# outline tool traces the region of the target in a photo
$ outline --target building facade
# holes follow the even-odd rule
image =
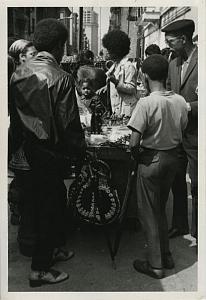
[[[131,48],[130,52],[128,56],[134,58],[139,57],[143,59],[145,55],[145,48],[151,44],[156,44],[162,49],[166,47],[165,40],[165,35],[161,30],[170,23],[177,20],[184,19],[192,19],[195,23],[194,41],[197,41],[198,19],[198,14],[197,7],[154,7],[111,7],[110,12],[111,10],[110,25],[109,30],[118,29],[123,31],[127,33],[130,38],[131,42]]]
[[[45,18],[53,18],[61,20],[64,23],[70,33],[70,16],[71,12],[68,7],[61,7],[63,8],[57,7],[8,7],[8,37],[14,37],[18,39],[25,39],[32,40],[35,27],[36,23]],[[65,54],[68,54],[70,50],[69,39],[65,47]]]
[[[62,7],[60,8],[59,9],[59,19],[65,26],[68,30],[68,39],[65,44],[65,48],[64,53],[66,55],[70,54],[72,50],[72,17],[72,11],[67,7]]]
[[[140,33],[138,37],[139,43],[139,49],[140,57],[144,59],[144,52],[147,46],[151,44],[156,44],[162,49],[168,47],[165,43],[165,34],[161,30],[165,27],[172,22],[183,19],[192,19],[195,24],[194,41],[197,41],[198,35],[198,11],[197,7],[143,7],[137,21],[138,28],[141,27],[141,29],[137,29]]]
[[[60,8],[52,7],[9,7],[8,10],[8,36],[11,36],[19,38],[31,39],[33,36],[33,34],[36,23],[42,19],[47,18],[60,18]]]
[[[84,31],[87,38],[87,49],[93,51],[94,55],[97,56],[98,54],[98,15],[93,9],[93,7],[84,7],[83,16],[83,26],[85,31]]]

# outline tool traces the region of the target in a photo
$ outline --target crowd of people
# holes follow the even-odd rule
[[[136,200],[138,208],[138,216],[145,234],[147,249],[146,261],[134,260],[134,267],[136,271],[159,279],[164,277],[164,269],[174,269],[174,263],[169,246],[169,238],[189,233],[188,214],[188,201],[186,175],[188,165],[192,195],[192,217],[191,234],[197,239],[197,199],[198,183],[197,179],[198,125],[198,85],[197,46],[193,44],[192,38],[195,27],[193,20],[181,20],[173,22],[164,28],[165,40],[169,47],[162,50],[155,44],[146,47],[143,63],[138,59],[134,62],[129,59],[130,40],[127,34],[120,30],[113,30],[104,35],[102,43],[108,54],[108,62],[101,68],[95,66],[93,53],[88,50],[81,53],[77,64],[63,60],[64,46],[69,34],[66,27],[56,19],[45,19],[37,23],[32,42],[21,39],[10,43],[8,57],[8,69],[9,91],[8,109],[10,118],[9,137],[9,168],[16,174],[9,191],[9,201],[11,212],[11,223],[19,225],[18,239],[20,246],[30,223],[30,233],[35,237],[32,242],[32,250],[30,254],[32,258],[29,280],[31,287],[61,282],[69,278],[68,273],[58,271],[52,268],[56,261],[64,261],[70,259],[75,253],[66,249],[66,189],[64,182],[74,163],[79,171],[84,161],[87,145],[84,131],[90,127],[91,133],[101,133],[101,124],[103,115],[126,116],[129,120],[127,125],[131,130],[130,148],[132,159],[138,163],[136,182]],[[171,188],[173,193],[173,215],[172,228],[168,229],[165,208]],[[138,92],[139,83],[144,85],[145,92],[142,98]]]

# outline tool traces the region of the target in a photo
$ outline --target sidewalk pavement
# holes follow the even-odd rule
[[[75,251],[75,256],[70,260],[66,262],[60,262],[55,265],[55,268],[69,273],[71,277],[67,281],[54,285],[46,285],[36,288],[29,288],[28,276],[30,271],[31,259],[23,256],[19,253],[17,241],[16,240],[18,227],[9,224],[9,239],[8,243],[9,251],[8,273],[9,275],[8,284],[9,292],[48,292],[52,291],[59,292],[116,292],[169,291],[197,291],[197,257],[195,244],[195,240],[189,235],[175,238],[170,240],[171,250],[175,263],[175,268],[172,270],[166,270],[166,277],[160,280],[154,279],[142,274],[136,272],[132,267],[133,260],[137,258],[144,259],[145,255],[145,241],[141,230],[136,231],[132,229],[128,229],[124,231],[118,253],[116,259],[116,269],[113,269],[105,238],[100,228],[92,229],[81,227],[72,234],[68,235],[68,248]],[[171,224],[171,213],[172,201],[170,196],[167,209],[169,221]],[[191,219],[191,201],[189,198],[189,215]]]

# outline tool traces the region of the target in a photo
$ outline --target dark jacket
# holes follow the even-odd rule
[[[185,98],[186,102],[189,102],[191,106],[191,111],[188,115],[188,124],[185,132],[184,139],[185,144],[189,147],[197,147],[198,141],[198,96],[196,91],[198,84],[198,49],[196,49],[192,56],[183,81],[181,85],[181,59],[179,56],[170,62],[168,74],[167,87],[168,90],[172,90],[177,93],[181,95]]]
[[[53,165],[58,167],[58,162],[64,164],[64,157],[72,158],[81,156],[85,149],[85,145],[84,134],[81,127],[75,92],[75,87],[73,78],[61,69],[52,55],[46,52],[39,52],[37,56],[26,64],[16,70],[11,79],[11,99],[12,103],[11,122],[11,135],[13,142],[11,144],[14,152],[22,143],[24,146],[25,153],[32,168],[34,168],[38,165],[42,168],[49,168]]]

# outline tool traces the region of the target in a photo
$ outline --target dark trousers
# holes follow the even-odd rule
[[[198,150],[188,146],[184,145],[185,151],[186,151],[189,165],[189,175],[191,180],[191,184],[192,204],[192,218],[191,231],[191,235],[197,239],[198,237],[198,211]]]
[[[166,211],[166,204],[171,186],[175,175],[177,163],[177,156],[176,149],[172,150],[164,151],[144,150],[140,157],[137,174],[137,198],[139,219],[141,223],[146,237],[148,260],[152,267],[158,268],[162,268],[162,257],[165,255],[170,253],[169,247],[168,230]]]
[[[52,259],[53,253],[54,248],[64,245],[66,240],[66,230],[65,226],[66,222],[66,188],[62,179],[57,177],[49,176],[49,175],[45,177],[40,174],[34,174],[34,189],[35,187],[36,200],[33,206],[34,212],[35,225],[36,233],[36,241],[32,258],[32,263],[31,268],[34,270],[41,270],[46,271],[50,268]]]
[[[189,174],[191,181],[192,206],[192,214],[191,235],[197,239],[197,227],[198,205],[198,152],[197,147],[191,147],[187,141],[183,139],[183,147],[178,149],[178,167],[172,187],[173,197],[173,212],[172,227],[179,229],[182,232],[189,233],[188,218],[188,199],[186,179],[187,163],[189,166]]]
[[[35,242],[36,237],[35,226],[35,222],[34,224],[35,219],[33,205],[35,203],[36,199],[35,193],[33,185],[33,176],[31,171],[15,171],[15,177],[17,184],[21,191],[18,204],[20,216],[20,222],[18,230],[18,240],[20,251],[23,255],[31,256]]]
[[[172,224],[172,228],[176,228],[180,231],[185,233],[185,234],[189,232],[188,217],[188,197],[187,190],[186,175],[187,165],[188,163],[187,156],[182,146],[178,148],[178,164],[177,171],[175,175],[174,181],[172,185],[173,199],[173,211]]]
[[[68,166],[67,161],[61,153],[58,153],[50,149],[46,142],[42,141],[28,141],[25,144],[25,153],[32,170],[33,190],[33,199],[35,199],[32,204],[34,218],[35,224],[36,240],[32,257],[32,262],[31,266],[32,270],[47,271],[51,265],[54,248],[65,245],[66,239],[66,188],[63,181],[63,177]]]

